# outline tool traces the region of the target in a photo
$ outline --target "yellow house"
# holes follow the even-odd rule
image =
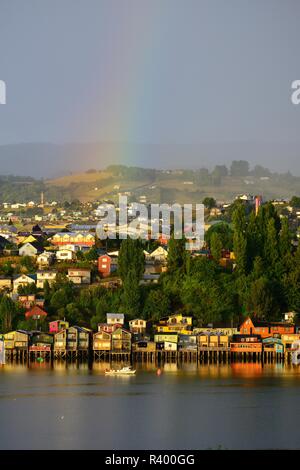
[[[10,290],[12,286],[12,282],[11,278],[5,277],[0,277],[0,290],[6,289]]]
[[[212,348],[216,349],[220,348],[229,348],[230,342],[230,338],[228,335],[211,333],[209,332],[203,332],[197,336],[197,341],[199,349],[200,348]]]
[[[176,314],[160,319],[159,324],[155,327],[157,333],[171,333],[190,334],[192,333],[192,317],[188,316],[184,316],[181,314]]]
[[[111,334],[103,331],[99,331],[101,332],[96,332],[93,336],[93,350],[96,351],[111,351],[112,347],[112,343]]]
[[[281,336],[281,340],[284,346],[284,350],[287,351],[292,348],[291,347],[293,342],[296,341],[300,340],[300,334],[292,333],[282,334]]]
[[[178,341],[178,335],[176,334],[155,334],[154,337],[154,342],[157,343],[161,343],[168,342],[177,343]]]
[[[27,350],[29,342],[29,333],[25,331],[19,330],[15,331],[12,331],[7,333],[3,335],[4,337],[4,342],[6,351],[7,350],[12,350],[16,349],[21,350]]]

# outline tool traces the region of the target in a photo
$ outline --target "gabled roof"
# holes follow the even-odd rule
[[[36,274],[28,274],[22,273],[24,274],[20,274],[13,276],[13,279],[14,281],[22,277],[26,277],[33,280],[34,281],[36,281]]]
[[[43,244],[38,240],[30,242],[28,242],[23,244],[20,248],[21,249],[29,245],[33,247],[38,251],[36,252],[43,252]]]
[[[38,306],[36,305],[26,312],[25,315],[26,318],[30,318],[34,316],[38,316],[43,317],[45,318],[47,315],[47,313]]]
[[[0,236],[0,248],[2,249],[6,247],[6,246],[10,244],[10,241],[8,240],[4,237]]]

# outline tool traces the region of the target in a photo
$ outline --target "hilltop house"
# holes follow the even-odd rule
[[[59,249],[56,253],[56,260],[59,261],[71,261],[76,260],[76,255],[75,251],[70,249],[65,248],[63,249]]]
[[[46,267],[50,266],[53,262],[55,257],[54,253],[45,251],[38,255],[37,260],[36,260],[38,265],[41,267]]]
[[[56,246],[73,245],[79,246],[80,248],[84,248],[84,247],[88,248],[92,247],[95,243],[95,237],[91,232],[64,232],[56,233],[51,239],[51,243]]]
[[[67,276],[69,280],[75,284],[79,285],[86,284],[90,284],[91,282],[91,270],[87,268],[69,268],[68,270],[68,274]]]
[[[23,274],[14,278],[13,283],[13,291],[16,292],[17,292],[19,287],[22,286],[26,286],[30,284],[35,284],[36,280],[34,275],[29,275]]]
[[[47,317],[47,313],[38,306],[36,305],[29,310],[25,313],[25,317],[27,320],[30,319],[38,320],[43,319]]]
[[[0,276],[0,290],[11,290],[12,284],[12,279],[10,277],[4,276]]]
[[[49,286],[52,286],[54,283],[56,279],[56,275],[57,275],[56,271],[37,271],[37,283],[36,281],[37,288],[39,288],[43,289],[44,287],[44,283],[47,281],[49,284]]]
[[[4,250],[8,247],[9,247],[10,243],[11,242],[2,236],[0,236],[0,254],[3,254]]]
[[[37,298],[35,294],[31,294],[29,295],[19,295],[18,297],[18,301],[24,308],[29,309],[35,305],[37,305],[42,308],[43,308],[44,304],[44,299],[38,298]]]
[[[166,249],[161,246],[159,246],[159,247],[149,254],[148,259],[158,263],[165,263],[167,260],[168,253]]]
[[[36,256],[41,253],[42,253],[43,249],[43,246],[37,240],[36,242],[25,243],[19,250],[19,256],[28,256],[32,257]]]
[[[101,256],[98,259],[98,271],[102,277],[108,277],[111,273],[111,263],[112,261],[110,256],[106,254]]]

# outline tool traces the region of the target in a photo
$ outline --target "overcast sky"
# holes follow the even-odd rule
[[[93,141],[144,143],[185,144],[236,142],[300,142],[300,106],[291,105],[291,81],[300,78],[300,2],[296,0],[55,0],[0,0],[0,79],[5,80],[7,87],[7,105],[0,105],[0,144],[27,142],[46,142],[55,143]]]

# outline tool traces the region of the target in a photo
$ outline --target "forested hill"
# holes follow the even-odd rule
[[[300,195],[300,177],[294,176],[290,173],[279,174],[257,165],[251,169],[248,162],[241,160],[232,162],[231,166],[218,165],[211,171],[205,168],[193,170],[162,170],[133,167],[129,167],[122,165],[111,165],[104,170],[94,169],[89,169],[83,173],[73,173],[51,180],[34,179],[30,177],[8,176],[0,176],[0,202],[27,202],[31,200],[38,202],[42,191],[47,201],[69,201],[78,199],[84,202],[106,199],[117,199],[119,192],[128,193],[130,200],[137,200],[143,195],[148,202],[170,203],[177,202],[181,203],[200,202],[207,196],[212,196],[219,201],[230,201],[238,194],[248,193],[253,194],[261,194],[265,199],[282,198],[290,199],[294,195]]]

